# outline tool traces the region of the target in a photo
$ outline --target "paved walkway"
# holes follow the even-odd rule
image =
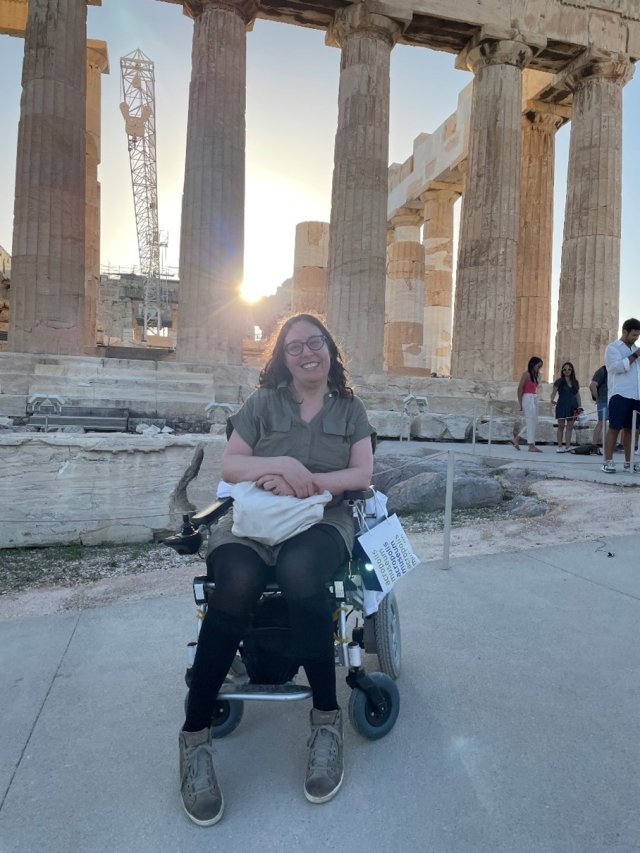
[[[335,801],[319,807],[306,803],[302,793],[308,708],[306,703],[248,705],[240,728],[216,746],[217,766],[227,802],[221,824],[204,830],[190,823],[181,810],[177,781],[177,732],[182,720],[184,651],[193,631],[188,575],[183,595],[0,624],[0,852],[5,853],[212,851],[231,853],[320,853],[345,850],[354,853],[587,853],[640,851],[640,643],[640,578],[637,536],[517,553],[455,560],[447,573],[434,564],[420,567],[398,585],[404,644],[404,669],[398,683],[403,704],[396,728],[381,742],[368,742],[346,727],[346,781]],[[349,690],[341,681],[340,698],[346,706]]]

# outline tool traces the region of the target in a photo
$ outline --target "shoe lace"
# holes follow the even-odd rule
[[[217,782],[213,768],[213,750],[211,746],[207,744],[200,744],[192,749],[185,767],[186,782],[190,789],[196,794],[201,791],[206,791],[217,787]]]
[[[337,762],[339,751],[339,741],[340,737],[338,729],[335,726],[322,724],[314,728],[308,742],[310,750],[309,763],[309,770],[310,774],[318,772],[330,772],[332,768]]]

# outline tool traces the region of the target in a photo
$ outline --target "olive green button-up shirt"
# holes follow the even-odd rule
[[[259,457],[288,456],[295,458],[313,473],[324,473],[347,469],[352,445],[375,432],[370,424],[362,401],[357,397],[341,397],[334,389],[325,395],[323,408],[308,424],[300,417],[300,405],[295,399],[288,384],[283,383],[277,388],[258,388],[247,400],[239,411],[230,419],[235,431],[252,449],[254,455]],[[228,542],[241,542],[256,550],[267,564],[275,564],[280,546],[265,546],[252,540],[236,538],[231,532],[232,520],[230,514],[211,531],[208,551]],[[353,522],[349,506],[341,502],[325,508],[323,523],[331,524],[339,530],[350,553],[353,543]]]

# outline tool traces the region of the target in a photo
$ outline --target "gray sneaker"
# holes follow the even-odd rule
[[[344,773],[343,762],[343,727],[341,710],[323,711],[312,708],[310,714],[311,734],[307,743],[309,748],[307,768],[304,788],[306,799],[313,803],[322,803],[331,799],[338,791],[342,783]]]
[[[181,791],[183,806],[189,818],[199,826],[209,826],[218,822],[222,817],[224,806],[223,796],[217,781],[213,763],[213,751],[210,739],[210,732],[208,728],[197,732],[180,731],[179,736]]]
[[[612,460],[608,460],[601,466],[601,470],[606,473],[611,473],[616,474],[616,464]]]

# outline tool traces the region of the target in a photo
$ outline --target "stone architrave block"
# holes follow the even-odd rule
[[[1,432],[0,437],[0,504],[5,522],[0,527],[0,548],[78,543],[86,545],[152,541],[157,534],[179,527],[182,513],[205,505],[214,499],[221,455],[226,443],[224,437],[200,435],[86,435]],[[178,483],[195,476],[188,485],[178,489]],[[202,487],[194,486],[201,479]]]
[[[444,509],[446,493],[446,474],[425,472],[393,485],[387,492],[389,513],[400,512],[430,512]],[[503,499],[503,490],[495,479],[485,476],[460,473],[455,475],[453,489],[453,508],[485,507],[499,505]]]
[[[409,439],[410,417],[403,412],[375,410],[368,410],[368,418],[370,423],[376,431],[379,438],[392,438]]]
[[[411,425],[411,436],[418,439],[435,440],[446,440],[465,441],[470,437],[472,426],[472,417],[463,415],[449,414],[422,413],[413,418]]]

